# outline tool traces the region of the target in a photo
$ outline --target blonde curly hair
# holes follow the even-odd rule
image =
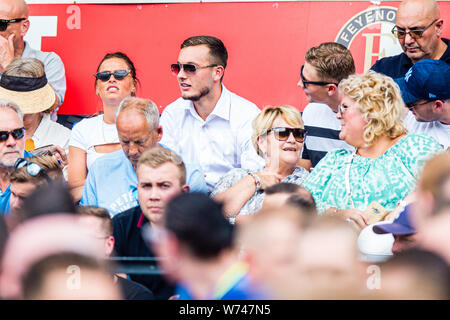
[[[274,121],[279,115],[290,125],[296,128],[304,128],[304,127],[300,112],[292,106],[286,105],[281,105],[279,106],[266,106],[258,115],[253,121],[252,126],[253,127],[252,140],[253,145],[258,155],[263,156],[257,142],[257,138],[267,133],[268,130],[271,129]]]
[[[385,136],[394,139],[402,135],[407,133],[402,120],[406,112],[400,89],[396,83],[392,78],[370,70],[369,72],[358,75],[351,75],[347,78],[341,81],[339,85],[339,90],[344,94],[359,104],[359,109],[362,114],[364,120],[368,123],[364,132],[363,138],[367,144],[371,145],[378,137]]]

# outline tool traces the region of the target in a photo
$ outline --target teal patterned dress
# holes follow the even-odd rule
[[[432,137],[422,134],[410,134],[402,138],[382,155],[374,159],[355,155],[351,164],[349,178],[353,202],[356,209],[364,211],[372,201],[376,201],[390,211],[394,209],[400,201],[413,191],[416,185],[416,181],[426,161],[434,155],[442,151],[442,146]],[[319,214],[323,214],[328,208],[351,209],[351,203],[347,193],[345,178],[345,172],[351,151],[341,149],[328,152],[326,156],[320,161],[303,183],[303,187],[311,192],[316,202]]]

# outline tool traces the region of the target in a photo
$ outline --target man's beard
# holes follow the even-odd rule
[[[200,92],[198,95],[196,95],[188,97],[183,97],[183,99],[188,100],[195,101],[193,102],[198,101],[203,97],[209,94],[210,90],[208,87],[204,87]]]

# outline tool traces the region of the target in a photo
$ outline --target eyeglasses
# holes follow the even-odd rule
[[[392,30],[391,31],[393,35],[400,39],[404,39],[406,36],[406,34],[409,34],[411,38],[416,39],[414,40],[420,39],[423,35],[424,32],[436,22],[440,19],[436,19],[430,24],[422,29],[418,28],[414,28],[407,31],[404,29],[397,26],[394,26]]]
[[[98,72],[93,74],[96,78],[96,79],[100,80],[104,82],[108,81],[112,75],[113,75],[116,80],[121,80],[125,78],[130,72],[130,70],[117,70],[119,71],[111,72],[106,71],[102,72]]]
[[[306,130],[305,129],[297,128],[277,127],[267,130],[266,134],[270,134],[268,133],[273,132],[276,139],[280,141],[287,141],[291,133],[293,134],[294,138],[297,142],[302,143],[304,140],[306,134]]]
[[[5,31],[10,23],[14,23],[22,21],[27,19],[25,18],[18,18],[16,19],[9,19],[11,20],[0,19],[0,31]]]
[[[26,172],[31,176],[35,177],[42,173],[45,179],[49,182],[51,181],[45,170],[39,165],[37,163],[29,161],[23,158],[18,158],[15,163],[14,168],[16,169],[20,169],[24,167],[26,167]]]
[[[23,128],[19,128],[9,131],[0,131],[0,142],[4,142],[4,141],[8,140],[10,133],[14,139],[17,140],[18,140],[24,137],[25,129]]]
[[[331,84],[338,86],[338,83],[329,82],[319,81],[309,81],[304,79],[303,73],[304,65],[302,65],[300,73],[301,79],[304,87],[306,88],[307,83],[308,84],[312,84],[316,85],[323,86]]]
[[[407,105],[407,108],[411,111],[415,108],[421,105],[424,105],[434,101],[436,100],[428,100],[422,103],[411,104]]]
[[[217,64],[213,64],[206,66],[197,66],[193,64],[183,64],[177,63],[175,64],[171,64],[171,71],[174,75],[178,75],[182,68],[183,69],[185,73],[193,75],[194,74],[195,74],[198,69],[202,69],[207,68],[219,66]]]

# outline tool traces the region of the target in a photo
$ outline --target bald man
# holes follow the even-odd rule
[[[397,37],[404,52],[395,56],[382,58],[375,63],[371,69],[389,76],[395,79],[405,76],[406,72],[417,62],[426,59],[442,60],[450,64],[450,58],[449,39],[441,38],[443,27],[443,19],[441,19],[439,8],[435,0],[404,0],[400,5],[397,12],[397,20],[396,25],[391,32]]]
[[[17,57],[30,58],[36,58],[40,60],[44,63],[46,76],[49,82],[55,91],[58,97],[58,106],[62,103],[64,99],[66,88],[65,69],[61,59],[55,52],[44,52],[31,48],[24,38],[30,26],[28,7],[24,0],[0,0],[0,72],[3,73],[4,69],[10,64],[13,59]]]

